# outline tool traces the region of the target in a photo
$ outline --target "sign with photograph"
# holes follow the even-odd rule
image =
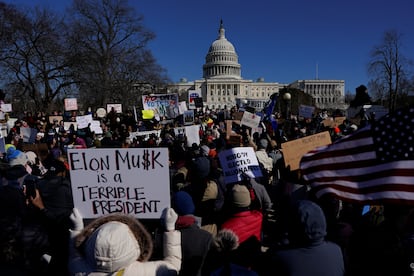
[[[189,90],[188,93],[188,97],[189,109],[196,109],[197,107],[195,101],[196,98],[202,98],[201,91],[202,90]]]
[[[153,110],[156,117],[176,118],[179,114],[180,116],[179,107],[178,94],[153,94],[149,95],[142,95],[142,102],[144,110]]]
[[[189,110],[184,112],[184,125],[190,125],[194,123],[194,110]]]

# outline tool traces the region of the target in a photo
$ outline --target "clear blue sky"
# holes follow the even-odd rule
[[[175,82],[184,77],[190,81],[202,78],[202,69],[209,46],[217,38],[220,20],[223,19],[227,39],[235,46],[242,69],[242,78],[254,80],[262,76],[268,82],[290,83],[299,79],[334,79],[345,80],[345,91],[355,92],[355,88],[361,84],[367,85],[369,80],[366,70],[370,52],[374,46],[380,44],[385,31],[394,29],[403,34],[403,53],[409,58],[414,59],[414,0],[316,0],[312,1],[306,0],[212,0],[208,1],[190,0],[130,0],[129,2],[144,18],[144,25],[158,36],[148,45],[160,65],[167,69],[168,75]],[[62,11],[72,1],[58,0],[2,0],[9,3],[31,7],[36,5],[45,6]]]

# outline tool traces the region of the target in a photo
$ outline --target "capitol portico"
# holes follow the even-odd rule
[[[187,95],[193,91],[198,91],[202,96],[204,106],[210,109],[218,109],[229,108],[237,104],[242,105],[246,104],[251,107],[253,107],[258,111],[262,110],[271,95],[278,92],[281,88],[289,86],[289,84],[281,84],[277,82],[267,82],[262,78],[258,78],[256,81],[243,79],[241,75],[242,67],[238,61],[238,55],[233,44],[226,39],[223,23],[221,20],[217,39],[213,41],[207,53],[203,67],[203,79],[193,81],[189,81],[181,78],[180,82],[168,85],[168,91],[174,93],[181,95]],[[335,92],[340,91],[342,94],[337,99],[343,98],[344,85],[344,81],[328,81],[334,83],[338,82],[342,89],[335,85]],[[313,99],[316,106],[323,100]]]

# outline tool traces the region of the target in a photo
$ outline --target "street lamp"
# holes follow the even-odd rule
[[[285,119],[289,119],[288,118],[290,115],[290,108],[291,94],[287,92],[283,94],[283,100],[285,101],[286,105],[286,114]]]

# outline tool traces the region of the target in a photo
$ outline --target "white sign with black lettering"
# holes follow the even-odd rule
[[[231,183],[237,182],[241,180],[244,174],[249,177],[254,178],[262,176],[258,161],[253,148],[251,147],[236,147],[227,150],[221,151],[218,156],[221,166],[223,170],[224,178],[226,184]]]
[[[149,219],[159,218],[163,209],[170,206],[170,194],[168,148],[115,148],[117,149],[68,149],[68,156],[74,204],[80,211],[84,218],[95,218],[109,213],[120,212],[132,215],[138,218]]]

